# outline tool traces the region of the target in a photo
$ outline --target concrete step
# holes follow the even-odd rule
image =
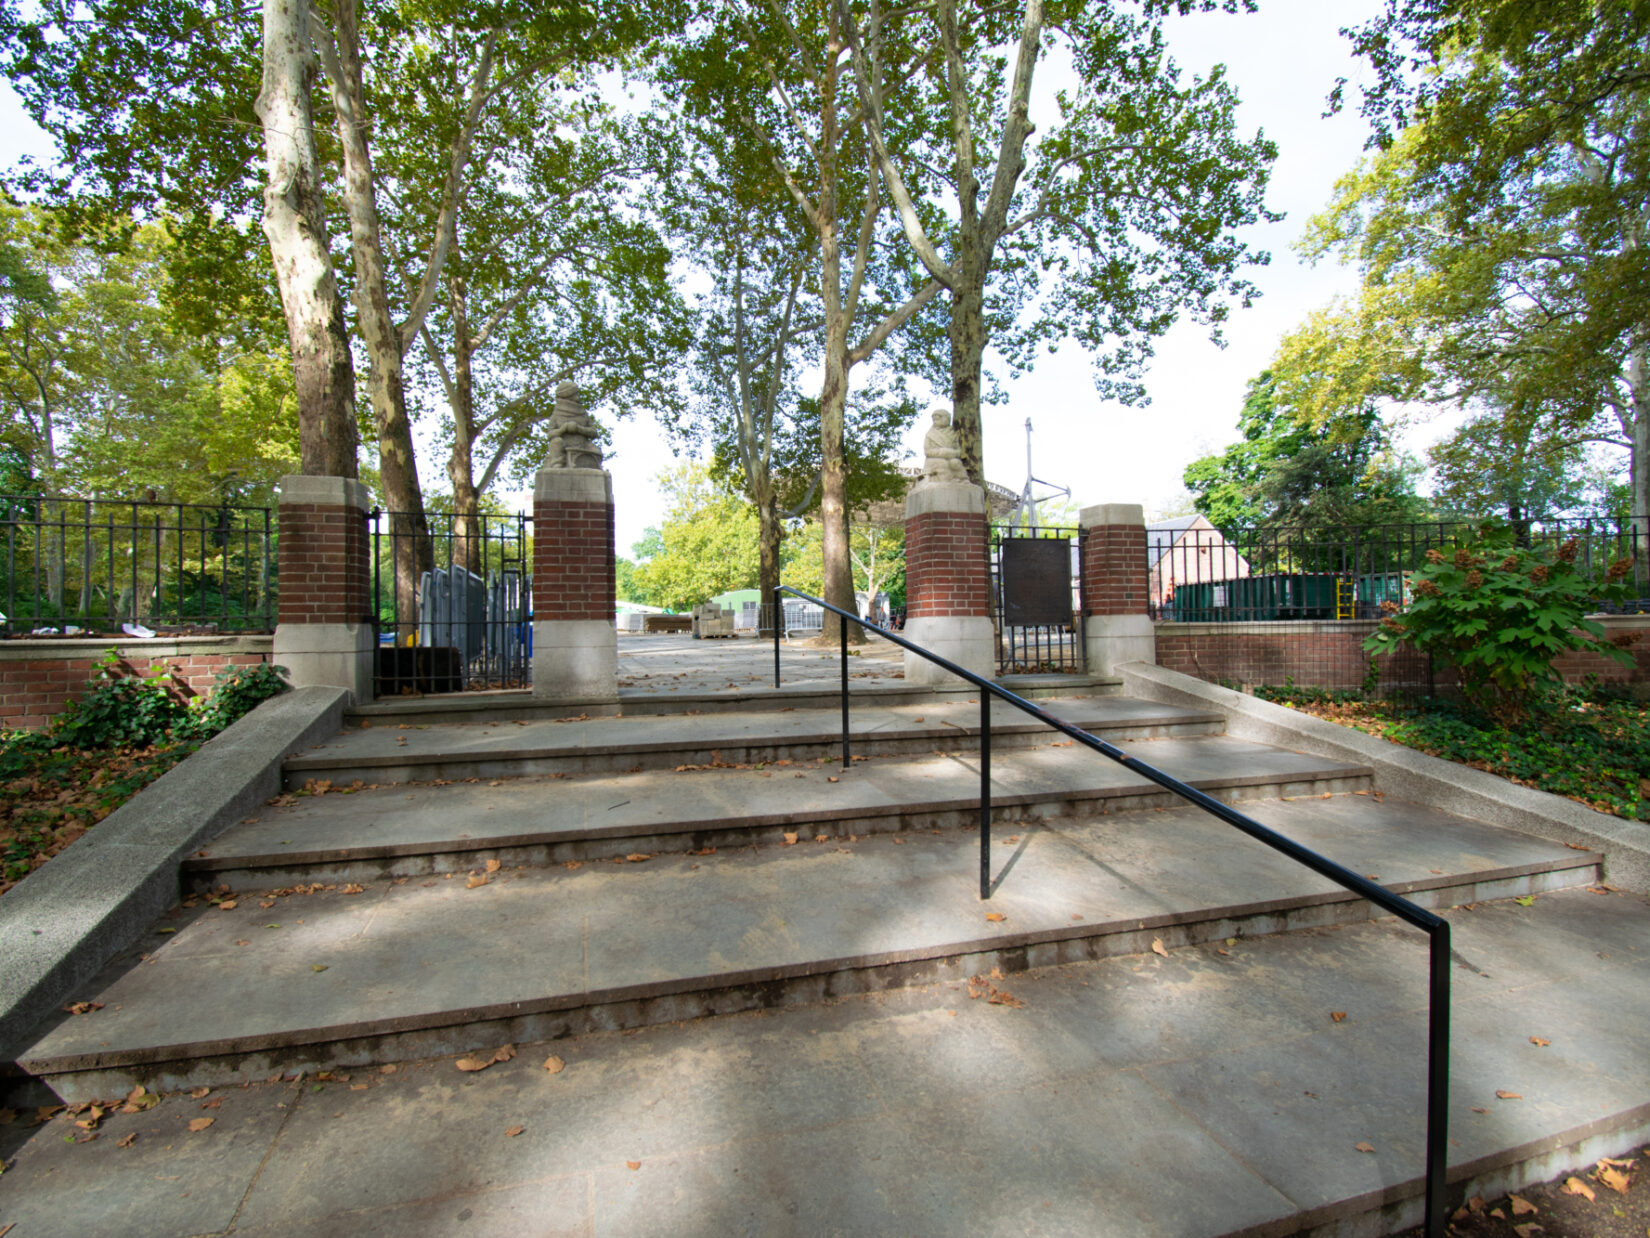
[[[478,778],[436,786],[403,784],[294,797],[232,827],[183,863],[186,887],[207,890],[225,881],[237,889],[466,871],[493,859],[511,867],[607,859],[628,854],[779,845],[787,832],[834,838],[938,828],[974,828],[979,812],[979,761],[972,737],[943,733],[936,737],[966,746],[919,757],[861,758],[846,771],[836,762],[794,762],[648,770],[640,773]],[[1041,746],[993,751],[992,800],[996,821],[1068,818],[1172,806],[1180,802],[1156,784],[1066,739],[1050,744],[1047,730],[1040,732]],[[1220,736],[1121,741],[1127,752],[1223,800],[1234,803],[1369,790],[1369,769]]]
[[[995,858],[996,894],[979,902],[974,833],[960,829],[630,861],[393,880],[234,899],[234,907],[175,908],[140,946],[80,995],[102,1008],[60,1020],[19,1061],[65,1099],[120,1095],[138,1081],[153,1090],[244,1082],[298,1069],[343,1068],[592,1031],[645,1025],[1116,955],[1367,919],[1368,905],[1193,808],[1052,824],[1028,823],[1002,839]],[[1592,883],[1602,857],[1412,805],[1350,795],[1255,805],[1259,819],[1425,905],[1443,907]]]
[[[841,757],[841,712],[834,708],[682,714],[449,723],[381,723],[367,716],[328,743],[291,757],[284,768],[287,785],[296,789],[315,779],[334,785],[446,781],[560,773],[628,773],[690,765],[771,763]],[[850,743],[855,754],[882,756],[977,746],[979,711],[978,701],[949,694],[920,705],[850,704]],[[1043,702],[1054,715],[1112,740],[1219,734],[1224,725],[1222,715],[1113,697],[1068,697]],[[1051,729],[1000,703],[992,711],[993,751],[1047,742]]]
[[[969,999],[969,985],[943,982],[775,1013],[764,1011],[533,1045],[480,1073],[459,1073],[451,1056],[331,1079],[260,1083],[197,1097],[175,1092],[144,1113],[108,1112],[93,1143],[68,1111],[37,1127],[12,1124],[0,1208],[14,1235],[115,1234],[136,1238],[232,1232],[257,1238],[545,1234],[817,1235],[994,1237],[1025,1233],[1141,1238],[1397,1233],[1420,1218],[1426,1009],[1425,949],[1412,929],[1392,920],[1046,968],[994,983],[1023,1005]],[[1599,1156],[1635,1157],[1650,1135],[1650,911],[1643,899],[1576,890],[1453,912],[1450,1206],[1591,1168]],[[1608,1222],[1613,1194],[1600,1190],[1595,1214]],[[549,1052],[566,1061],[559,1074],[541,1068]],[[186,1124],[204,1116],[216,1124],[197,1135]]]

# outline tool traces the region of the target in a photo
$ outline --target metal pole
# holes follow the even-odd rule
[[[980,822],[979,827],[980,849],[980,897],[982,901],[989,899],[991,892],[991,865],[990,861],[991,827],[990,762],[991,757],[990,694],[982,691],[980,701]]]
[[[772,608],[770,618],[773,636],[774,650],[774,685],[777,690],[780,686],[780,640],[782,621],[782,607],[779,587],[776,587],[772,595]]]
[[[1425,1231],[1428,1238],[1444,1238],[1447,1226],[1446,1196],[1450,998],[1450,925],[1441,919],[1429,932],[1430,974],[1428,1047],[1428,1107],[1426,1145]]]
[[[845,770],[850,767],[848,677],[847,619],[839,619],[840,647],[840,672],[842,728],[842,763]]]

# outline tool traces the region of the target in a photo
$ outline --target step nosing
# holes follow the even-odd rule
[[[21,1056],[18,1063],[30,1074],[43,1076],[245,1054],[437,1030],[448,1027],[766,985],[826,975],[875,970],[938,960],[1011,952],[1054,943],[1123,936],[1204,923],[1255,918],[1365,900],[1355,892],[1336,888],[1227,904],[1011,932],[985,937],[958,938],[909,948],[795,960],[721,972],[709,972],[574,991],[287,1030],[271,1030],[205,1040],[57,1055]],[[1390,884],[1386,888],[1396,893],[1427,892],[1596,865],[1600,857],[1578,857],[1562,857]]]

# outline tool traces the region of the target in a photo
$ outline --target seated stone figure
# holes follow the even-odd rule
[[[951,413],[944,409],[934,409],[932,415],[933,424],[924,439],[924,462],[921,479],[922,483],[967,482],[968,478],[954,429],[951,425]]]
[[[603,454],[597,444],[601,431],[600,425],[583,410],[578,387],[572,381],[563,381],[557,388],[554,409],[550,418],[549,438],[545,466],[551,468],[601,468]]]

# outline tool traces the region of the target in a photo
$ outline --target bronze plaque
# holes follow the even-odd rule
[[[1062,625],[1071,623],[1073,610],[1070,538],[1004,538],[999,544],[1002,591],[1002,623],[1011,626]]]

